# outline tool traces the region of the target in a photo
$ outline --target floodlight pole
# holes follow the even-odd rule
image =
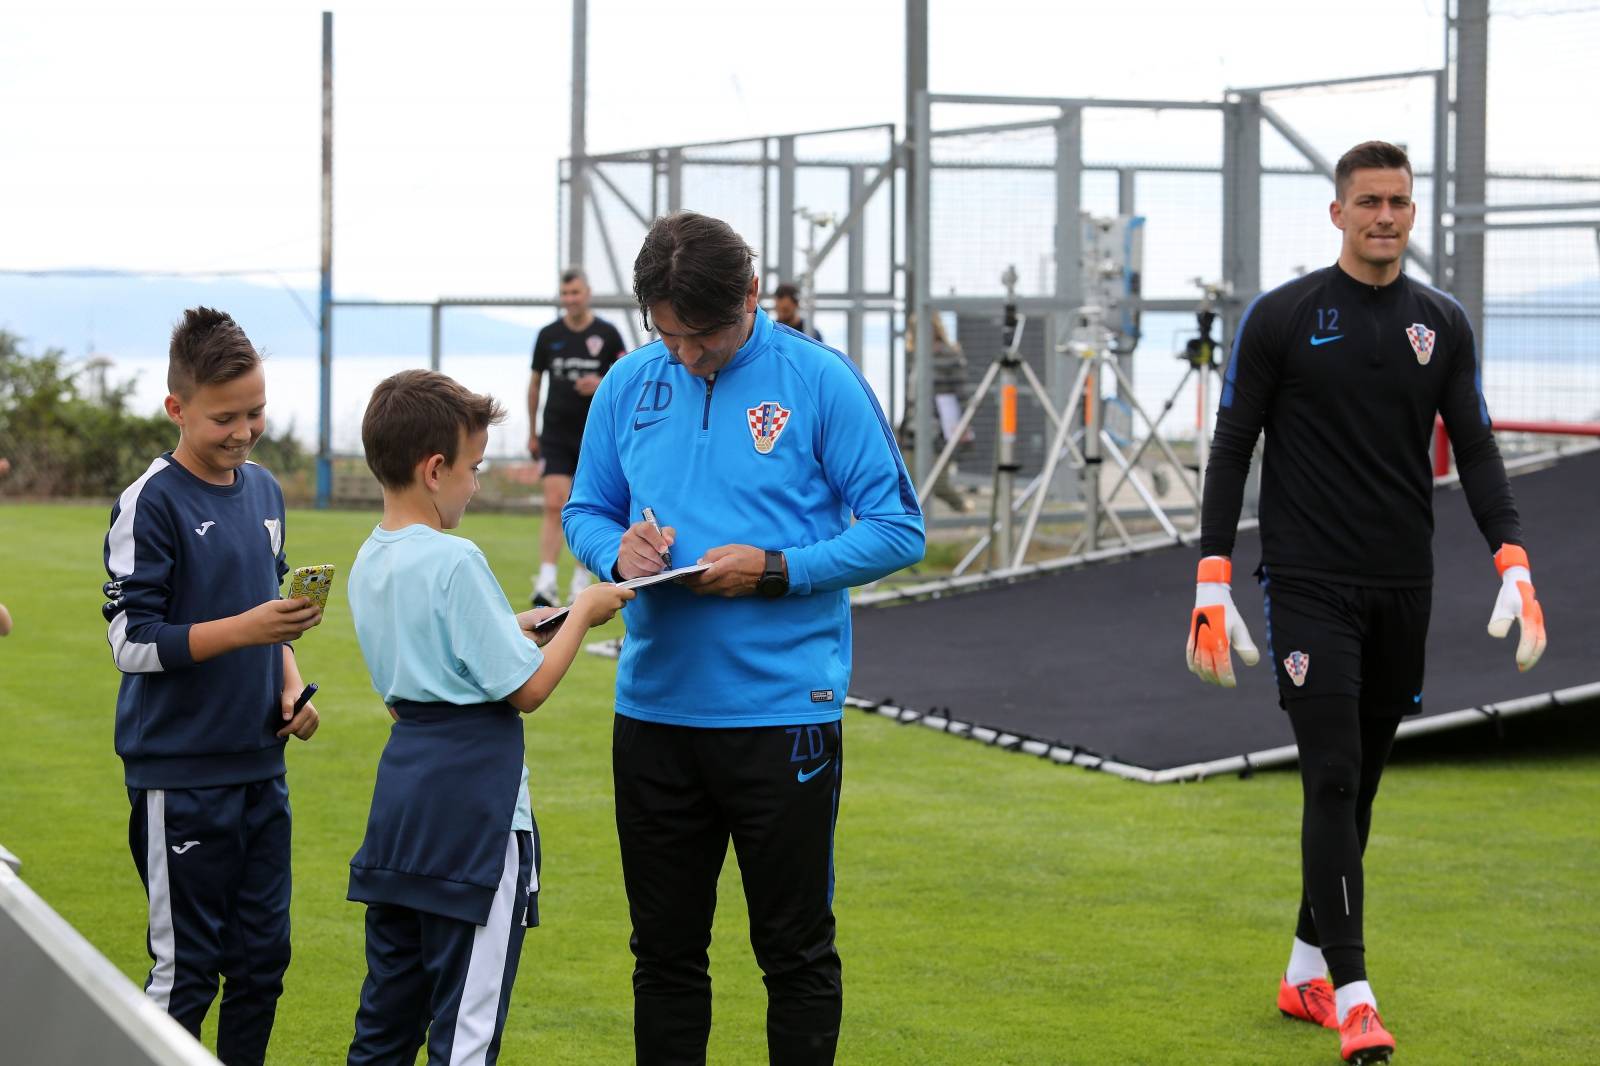
[[[332,481],[331,462],[332,280],[333,202],[332,165],[333,139],[333,13],[325,10],[322,14],[322,140],[321,163],[321,246],[319,320],[319,368],[320,372],[319,439],[317,463],[316,506],[321,510],[330,506]]]
[[[587,0],[573,0],[572,21],[571,94],[569,169],[568,181],[569,197],[567,261],[562,268],[585,265],[584,224],[587,192],[586,128]]]
[[[1454,48],[1447,47],[1447,61],[1454,56],[1454,91],[1451,102],[1454,116],[1453,191],[1451,204],[1478,204],[1486,202],[1486,146],[1487,78],[1490,7],[1488,0],[1457,0],[1447,7],[1447,30]],[[1493,354],[1484,352],[1483,312],[1485,283],[1485,234],[1464,232],[1458,226],[1453,235],[1451,291],[1466,312],[1478,339],[1480,360]]]
[[[923,337],[926,350],[931,351],[932,315],[926,298],[931,260],[928,201],[931,179],[930,130],[931,109],[928,100],[928,0],[906,0],[905,61],[905,122],[901,156],[905,173],[906,263],[903,271],[906,314],[905,333]],[[911,464],[915,482],[921,484],[931,471],[934,452],[931,441],[933,396],[931,359],[924,359],[925,367],[915,382],[907,381],[906,400],[914,412],[914,446]],[[891,352],[891,378],[896,376]],[[901,366],[910,366],[908,357]]]

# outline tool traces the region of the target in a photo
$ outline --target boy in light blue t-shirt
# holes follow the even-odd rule
[[[367,966],[349,1064],[411,1063],[426,1038],[429,1063],[496,1062],[525,928],[537,924],[539,841],[528,797],[521,718],[545,701],[571,665],[586,629],[609,620],[633,593],[606,582],[585,589],[541,652],[533,629],[553,608],[515,614],[476,545],[442,531],[456,528],[474,491],[490,425],[505,418],[500,405],[435,371],[405,371],[376,387],[363,420],[363,442],[369,466],[384,487],[384,517],[358,553],[347,590],[357,634],[374,686],[396,720],[380,761],[364,843],[351,861],[348,899],[366,903]]]

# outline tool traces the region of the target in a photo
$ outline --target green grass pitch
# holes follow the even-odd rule
[[[1298,889],[1298,780],[1292,771],[1157,788],[1054,765],[848,711],[847,768],[838,832],[837,919],[847,987],[840,1063],[1337,1063],[1336,1036],[1279,1018],[1272,1001],[1290,940]],[[1505,742],[1481,735],[1402,743],[1379,799],[1367,870],[1369,969],[1405,1064],[1600,1062],[1595,986],[1600,967],[1600,737],[1593,708],[1510,723]],[[0,643],[0,840],[24,860],[23,877],[132,979],[144,980],[144,898],[126,844],[128,803],[111,738],[117,680],[99,611],[106,506],[0,506],[0,598],[13,612],[17,632]],[[607,765],[613,664],[585,655],[551,702],[525,722],[533,798],[545,845],[541,927],[528,936],[505,1039],[503,1062],[612,1063],[631,1061],[630,955]],[[269,1057],[277,1064],[342,1063],[363,974],[362,907],[344,900],[348,861],[362,834],[375,763],[390,723],[365,674],[340,586],[375,514],[295,511],[286,532],[291,564],[335,562],[341,574],[324,624],[300,643],[302,673],[320,684],[321,731],[309,745],[291,741],[289,772],[294,818],[294,952]],[[731,855],[724,872],[712,954],[715,1006],[710,1062],[764,1062],[763,990],[748,947],[738,872]],[[538,525],[526,516],[470,515],[462,531],[484,549],[514,604],[525,602]],[[1183,618],[1150,651],[1178,656]]]

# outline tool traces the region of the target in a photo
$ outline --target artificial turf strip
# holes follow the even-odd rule
[[[1337,1063],[1337,1037],[1278,1017],[1272,999],[1292,931],[1298,888],[1298,781],[1292,771],[1156,788],[1049,764],[848,711],[836,905],[847,989],[840,1063]],[[1402,743],[1378,801],[1367,876],[1369,971],[1405,1063],[1588,1063],[1600,1060],[1593,985],[1600,968],[1600,713],[1593,707],[1506,723],[1508,742],[1478,734]],[[0,841],[22,858],[24,879],[132,978],[144,979],[144,901],[126,843],[128,802],[111,744],[116,679],[99,612],[106,506],[0,505],[0,593],[18,627],[0,646]],[[527,938],[501,1061],[616,1064],[631,1059],[628,926],[612,820],[609,768],[611,662],[584,656],[551,703],[527,720],[528,762],[545,851],[540,927]],[[374,766],[389,723],[363,671],[341,586],[374,513],[294,511],[287,526],[290,563],[335,562],[340,574],[324,624],[301,643],[301,672],[320,684],[321,733],[288,752],[295,825],[294,951],[269,1058],[279,1064],[343,1062],[363,972],[361,906],[344,901],[347,861],[361,839]],[[729,857],[712,949],[715,1002],[711,1063],[764,1062],[763,990],[748,948],[737,868]],[[470,514],[462,531],[483,547],[515,606],[525,605],[538,525],[527,517]],[[1170,634],[1151,634],[1152,652],[1177,654],[1184,618]]]

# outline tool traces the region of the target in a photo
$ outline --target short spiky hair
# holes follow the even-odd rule
[[[492,397],[471,392],[447,375],[431,370],[406,370],[383,380],[373,391],[362,422],[362,438],[367,464],[382,485],[401,490],[412,483],[416,465],[436,454],[443,456],[447,464],[455,463],[462,432],[475,433],[504,420],[507,413]]]
[[[571,266],[562,271],[560,278],[560,283],[564,285],[573,282],[581,282],[587,286],[589,282],[586,272],[581,267]]]
[[[634,294],[649,329],[649,308],[664,302],[684,325],[699,332],[726,328],[740,321],[753,272],[754,251],[725,221],[688,211],[679,211],[654,220],[634,264]]]
[[[1341,156],[1335,168],[1336,199],[1343,201],[1354,171],[1360,169],[1405,169],[1409,179],[1414,179],[1411,163],[1405,149],[1388,142],[1378,141],[1368,141],[1354,146]]]
[[[203,306],[186,310],[171,334],[167,380],[169,392],[187,401],[199,387],[232,381],[260,364],[261,357],[244,332],[227,313]]]

